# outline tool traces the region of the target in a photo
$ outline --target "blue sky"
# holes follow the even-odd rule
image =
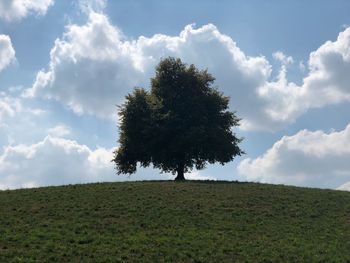
[[[241,127],[235,131],[245,139],[241,147],[248,153],[225,166],[213,165],[202,171],[194,171],[186,177],[198,179],[240,180],[350,190],[350,128],[349,123],[350,99],[350,31],[350,1],[174,1],[32,0],[5,0],[0,3],[0,189],[89,182],[173,178],[173,176],[151,169],[140,169],[135,176],[117,176],[110,161],[112,152],[117,145],[118,131],[115,105],[121,103],[125,95],[135,86],[149,87],[149,80],[159,59],[165,56],[176,56],[201,68],[207,68],[217,79],[216,83],[223,92],[231,97],[231,107],[243,119]]]

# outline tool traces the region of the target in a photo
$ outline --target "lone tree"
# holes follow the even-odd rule
[[[119,147],[114,153],[114,160],[118,174],[131,174],[136,171],[138,162],[143,168],[151,165],[165,172],[177,173],[176,180],[185,180],[184,173],[194,168],[203,169],[207,163],[211,164],[217,162],[223,164],[232,160],[236,156],[244,153],[238,146],[242,139],[236,137],[232,130],[233,126],[239,126],[239,120],[234,113],[229,111],[229,99],[212,86],[215,78],[205,70],[200,71],[193,65],[188,66],[179,59],[170,57],[160,61],[156,69],[156,76],[151,79],[151,90],[147,91],[142,88],[137,88],[130,94],[126,95],[126,102],[119,107],[120,127]]]

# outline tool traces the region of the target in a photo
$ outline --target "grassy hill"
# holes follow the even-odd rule
[[[80,185],[9,191],[0,191],[0,262],[157,262],[254,262],[258,261],[273,262],[350,262],[350,193],[345,192],[248,183],[208,182],[135,182],[133,183],[111,183]]]

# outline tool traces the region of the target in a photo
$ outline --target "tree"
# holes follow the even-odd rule
[[[142,88],[136,88],[132,93],[127,95],[125,103],[119,107],[120,127],[119,147],[114,153],[114,160],[118,174],[125,173],[131,174],[136,171],[138,162],[143,168],[151,165],[165,172],[177,173],[176,180],[185,180],[184,173],[194,169],[204,169],[206,164],[218,162],[222,164],[229,162],[236,156],[244,153],[238,146],[242,139],[236,137],[232,130],[233,126],[239,126],[239,120],[234,113],[229,111],[229,99],[212,86],[215,78],[205,70],[200,71],[193,65],[188,66],[179,59],[170,57],[160,61],[156,69],[156,76],[151,79],[151,90],[147,91]]]

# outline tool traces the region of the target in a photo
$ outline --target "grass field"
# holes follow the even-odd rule
[[[248,183],[208,182],[190,182],[178,183],[168,182],[140,182],[91,184],[9,191],[0,191],[0,262],[203,262],[350,262],[350,193],[346,192]]]

